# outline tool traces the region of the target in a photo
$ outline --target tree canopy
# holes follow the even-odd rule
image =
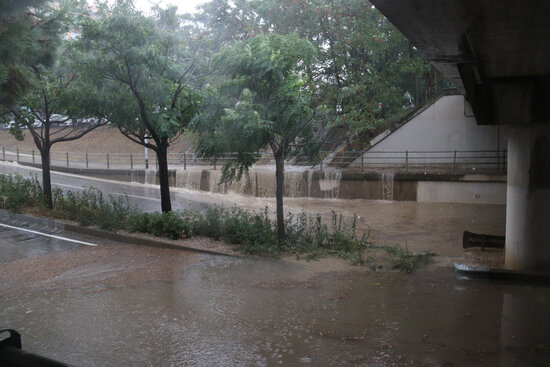
[[[310,42],[293,34],[283,36],[269,34],[256,36],[248,42],[238,42],[231,46],[224,47],[213,59],[214,68],[225,74],[229,80],[219,89],[217,96],[211,96],[211,105],[205,105],[204,112],[198,120],[198,125],[206,135],[197,150],[205,156],[215,156],[228,152],[238,152],[236,159],[227,161],[223,168],[223,180],[229,180],[240,177],[258,158],[257,152],[267,149],[272,151],[276,160],[277,204],[277,215],[280,241],[284,241],[283,195],[284,173],[284,162],[292,157],[305,156],[311,159],[319,150],[320,144],[317,138],[320,130],[319,117],[315,110],[313,94],[305,71],[314,61],[317,52]]]
[[[88,19],[82,24],[82,34],[77,47],[79,52],[75,57],[81,68],[83,79],[88,87],[79,104],[91,115],[108,119],[129,139],[154,151],[158,158],[162,211],[171,211],[171,206],[168,183],[167,150],[172,140],[177,138],[185,129],[199,108],[200,98],[192,87],[192,82],[197,76],[198,64],[190,53],[186,43],[179,19],[175,13],[175,8],[158,9],[154,16],[146,16],[134,8],[130,2],[121,1],[112,6],[103,4],[97,17]]]
[[[51,65],[55,58],[56,45],[59,40],[60,28],[62,24],[59,19],[60,12],[50,12],[51,8],[40,6],[45,2],[41,0],[24,0],[18,1],[0,0],[0,105],[13,105],[30,87],[32,83],[29,73],[32,66],[38,64]]]
[[[228,0],[213,0],[203,5],[201,13],[195,17],[195,21],[200,22],[214,49],[233,42],[247,40],[261,33],[283,34],[296,33],[299,37],[309,40],[317,50],[318,58],[316,63],[307,70],[310,82],[316,87],[315,96],[318,102],[338,113],[340,123],[348,127],[351,135],[362,141],[378,127],[393,121],[407,113],[409,108],[421,105],[436,94],[440,86],[438,74],[409,42],[391,24],[384,16],[367,1],[357,0],[314,0],[304,1],[282,0],[241,0],[233,2]]]

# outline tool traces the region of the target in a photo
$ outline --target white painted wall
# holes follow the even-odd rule
[[[386,152],[402,152],[409,151],[409,162],[414,163],[413,157],[428,157],[428,155],[412,152],[427,151],[454,151],[507,150],[507,135],[506,128],[502,126],[478,126],[475,119],[471,114],[471,109],[462,95],[448,95],[443,96],[430,106],[419,113],[398,129],[389,135],[385,132],[372,140],[374,144],[364,156],[364,163],[382,163],[382,160],[372,157],[398,157],[402,155],[402,159],[393,159],[392,163],[404,162],[404,155],[392,154]],[[435,163],[439,160],[426,160],[422,159],[417,162]],[[452,158],[454,153],[448,153],[438,155]],[[380,154],[375,152],[385,152]]]

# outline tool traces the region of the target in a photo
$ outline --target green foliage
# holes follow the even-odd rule
[[[222,46],[237,42],[245,42],[262,33],[283,35],[294,34],[311,42],[317,51],[317,62],[305,67],[303,72],[307,77],[313,89],[317,105],[323,105],[339,115],[338,123],[348,127],[352,136],[361,140],[385,124],[386,119],[395,119],[403,113],[403,106],[410,103],[408,96],[412,98],[415,105],[420,106],[437,94],[441,83],[439,75],[420,54],[389,22],[384,16],[367,1],[359,0],[318,0],[306,1],[284,0],[212,0],[202,6],[202,12],[191,18],[198,24],[195,29],[214,53]]]
[[[132,213],[128,218],[126,224],[126,229],[130,232],[136,232],[149,233],[158,236],[166,236],[174,240],[182,238],[186,238],[186,230],[188,227],[177,213],[173,212],[167,212],[165,213]]]
[[[127,198],[121,198],[115,199],[110,196],[109,200],[105,200],[101,191],[92,187],[80,193],[74,193],[70,191],[64,195],[56,197],[54,211],[54,215],[59,218],[77,221],[81,226],[98,225],[101,229],[110,230],[124,228],[127,217],[136,210],[130,206]]]
[[[393,247],[388,246],[384,247],[384,249],[390,257],[390,261],[393,269],[399,269],[404,271],[407,273],[411,273],[418,268],[423,265],[431,263],[435,254],[431,252],[428,252],[417,254],[410,252],[406,247],[405,249],[398,245]]]
[[[201,114],[194,120],[194,127],[201,132],[202,137],[197,150],[202,157],[217,158],[225,153],[236,152],[238,156],[226,161],[222,170],[222,181],[230,181],[240,178],[259,157],[256,153],[265,149],[271,149],[276,159],[277,194],[277,214],[278,240],[281,245],[284,241],[284,213],[283,209],[284,161],[298,156],[307,158],[311,162],[318,157],[320,148],[319,135],[322,119],[318,118],[318,110],[314,108],[312,88],[304,71],[313,63],[316,56],[316,50],[310,42],[294,34],[284,35],[265,34],[256,36],[247,42],[238,42],[230,46],[225,47],[213,57],[213,66],[228,78],[217,93],[209,89]]]
[[[0,174],[0,208],[9,210],[13,212],[19,212],[22,207],[43,207],[43,194],[41,186],[36,177],[29,179],[24,179],[22,176],[18,175],[13,176],[5,174]]]
[[[113,4],[102,2],[97,17],[87,19],[82,25],[82,33],[73,50],[73,57],[80,67],[81,84],[76,105],[89,115],[111,121],[127,139],[155,151],[159,162],[159,181],[161,188],[161,211],[171,211],[168,179],[167,151],[171,142],[183,133],[200,108],[200,95],[194,91],[193,82],[199,75],[199,63],[186,43],[184,28],[173,7],[164,10],[157,7],[155,16],[147,16],[136,10],[132,1],[118,1]]]
[[[259,158],[252,153],[268,148],[287,159],[302,155],[315,156],[317,152],[312,147],[319,148],[318,139],[319,124],[314,107],[313,97],[306,75],[301,72],[315,60],[316,50],[309,41],[300,38],[294,34],[284,36],[272,35],[259,35],[246,42],[240,42],[224,48],[212,58],[213,67],[230,78],[217,91],[210,89],[207,93],[200,116],[194,122],[194,128],[203,133],[198,149],[199,154],[206,157],[220,156],[227,152],[236,152],[240,154],[233,160],[229,160],[223,170],[223,179],[229,181],[242,175]]]
[[[82,66],[83,92],[79,101],[89,113],[95,116],[106,118],[120,128],[125,135],[140,144],[145,144],[144,137],[149,137],[156,145],[163,139],[173,139],[179,135],[198,111],[200,104],[200,97],[193,89],[190,83],[196,76],[198,67],[183,38],[184,34],[173,7],[165,10],[158,8],[155,16],[145,16],[134,8],[131,1],[125,1],[110,6],[104,2],[97,18],[86,20],[82,26],[82,35],[72,53]]]
[[[64,0],[53,3],[48,1],[34,0],[20,0],[16,1],[0,0],[0,101],[0,106],[14,107],[23,97],[28,96],[31,88],[37,87],[36,68],[53,66],[57,59],[58,47],[62,41],[62,37],[75,16],[75,9],[82,4],[82,0]]]
[[[369,233],[365,233],[359,238],[356,233],[356,218],[352,221],[351,226],[346,225],[343,220],[343,215],[338,216],[333,210],[331,220],[331,227],[323,224],[320,216],[312,217],[303,212],[295,217],[291,214],[287,215],[286,223],[287,233],[286,250],[298,254],[306,253],[308,258],[313,258],[326,255],[349,258],[353,258],[362,263],[362,253],[367,249]]]

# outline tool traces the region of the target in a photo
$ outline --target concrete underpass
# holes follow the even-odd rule
[[[547,270],[550,265],[550,245],[546,235],[550,220],[550,92],[550,3],[544,1],[478,0],[457,1],[453,0],[420,0],[412,1],[390,0],[372,0],[373,4],[424,54],[443,75],[457,86],[470,102],[478,124],[487,125],[506,125],[508,132],[508,159],[505,267],[509,269],[532,270]]]

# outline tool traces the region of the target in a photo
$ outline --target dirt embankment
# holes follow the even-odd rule
[[[133,142],[121,134],[117,128],[101,127],[89,133],[83,137],[77,140],[57,143],[52,146],[52,151],[65,152],[98,153],[143,153],[144,149],[143,146]],[[37,149],[29,131],[24,131],[24,140],[20,142],[15,139],[9,132],[9,130],[0,130],[0,146],[9,147],[15,147],[23,149]],[[194,143],[194,139],[189,135],[184,135],[171,144],[169,151],[171,153],[178,153],[186,151],[191,148],[193,151]]]

